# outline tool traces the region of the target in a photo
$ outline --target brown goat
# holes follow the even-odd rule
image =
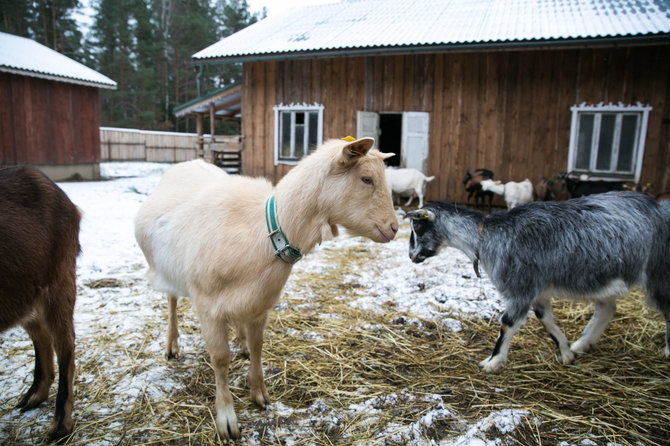
[[[32,409],[47,399],[50,387],[54,379],[54,349],[58,359],[59,381],[54,418],[48,433],[48,441],[64,440],[72,431],[74,355],[74,329],[73,316],[76,294],[76,258],[80,249],[78,240],[80,217],[79,211],[62,190],[38,170],[30,167],[0,167],[0,306],[0,332],[19,324],[28,332],[35,349],[35,367],[33,384],[16,406],[24,410]]]
[[[566,185],[559,176],[551,178],[542,178],[534,187],[534,198],[538,201],[564,201],[570,199],[571,197]]]
[[[475,206],[483,205],[486,198],[488,201],[488,208],[490,209],[494,193],[490,191],[485,191],[482,189],[481,182],[486,179],[493,179],[494,173],[487,169],[476,169],[472,174],[468,168],[465,172],[463,178],[463,183],[467,192],[468,192],[467,203],[469,203],[471,197],[474,195],[475,199]]]

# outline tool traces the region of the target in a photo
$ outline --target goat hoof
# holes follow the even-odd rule
[[[71,427],[67,427],[64,423],[59,423],[59,425],[51,427],[47,435],[47,441],[50,443],[54,443],[61,444],[65,443],[71,434]]]
[[[235,440],[240,438],[240,431],[238,425],[237,418],[232,404],[228,405],[222,405],[217,407],[216,424],[217,431],[222,439],[226,439]]]
[[[47,399],[48,395],[48,390],[44,395],[40,395],[36,390],[30,389],[21,399],[15,408],[19,408],[23,412],[36,408],[38,406]]]
[[[570,349],[574,354],[579,355],[583,354],[589,351],[591,347],[590,343],[585,342],[580,339],[571,345]]]
[[[479,367],[486,373],[493,374],[501,372],[504,368],[505,362],[494,357],[490,357],[480,362]]]
[[[168,345],[166,349],[165,350],[165,358],[168,359],[179,359],[179,344],[176,339],[173,341],[168,343]]]
[[[265,410],[270,403],[269,398],[267,395],[259,394],[252,398],[253,402],[260,408]]]
[[[262,409],[266,409],[267,405],[270,405],[270,400],[269,395],[264,385],[258,387],[252,387],[251,394],[251,399],[256,405]]]
[[[165,356],[167,360],[178,359],[179,359],[179,349],[177,345],[173,345],[167,349],[166,350]]]
[[[561,362],[563,365],[567,365],[572,363],[573,362],[575,358],[575,354],[570,350],[566,351],[568,352],[562,352],[561,355]]]

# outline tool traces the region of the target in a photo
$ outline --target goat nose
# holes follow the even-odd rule
[[[391,225],[391,229],[395,235],[398,231],[399,227],[397,223],[392,223]]]

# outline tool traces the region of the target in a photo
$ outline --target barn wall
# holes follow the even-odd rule
[[[47,168],[52,165],[55,172],[78,173],[86,178],[96,174],[100,160],[100,123],[99,96],[97,88],[4,73],[0,74],[0,164],[31,164]]]
[[[641,182],[652,182],[658,190],[670,190],[670,57],[670,44],[646,47],[593,48],[482,52],[456,52],[421,55],[399,55],[310,59],[247,63],[244,67],[243,132],[245,139],[245,172],[268,177],[277,182],[288,170],[289,166],[273,166],[273,106],[282,103],[318,103],[324,105],[324,139],[356,134],[356,111],[363,110],[379,112],[426,111],[430,113],[428,174],[438,176],[427,189],[429,199],[446,199],[461,201],[465,199],[461,177],[466,168],[486,167],[494,171],[496,178],[506,181],[528,178],[534,181],[566,170],[570,132],[571,106],[584,102],[592,104],[601,103],[648,104],[654,107],[650,115]]]

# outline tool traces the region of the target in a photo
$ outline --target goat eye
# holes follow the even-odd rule
[[[373,184],[373,179],[370,177],[361,177],[361,181],[366,184],[371,185]]]

